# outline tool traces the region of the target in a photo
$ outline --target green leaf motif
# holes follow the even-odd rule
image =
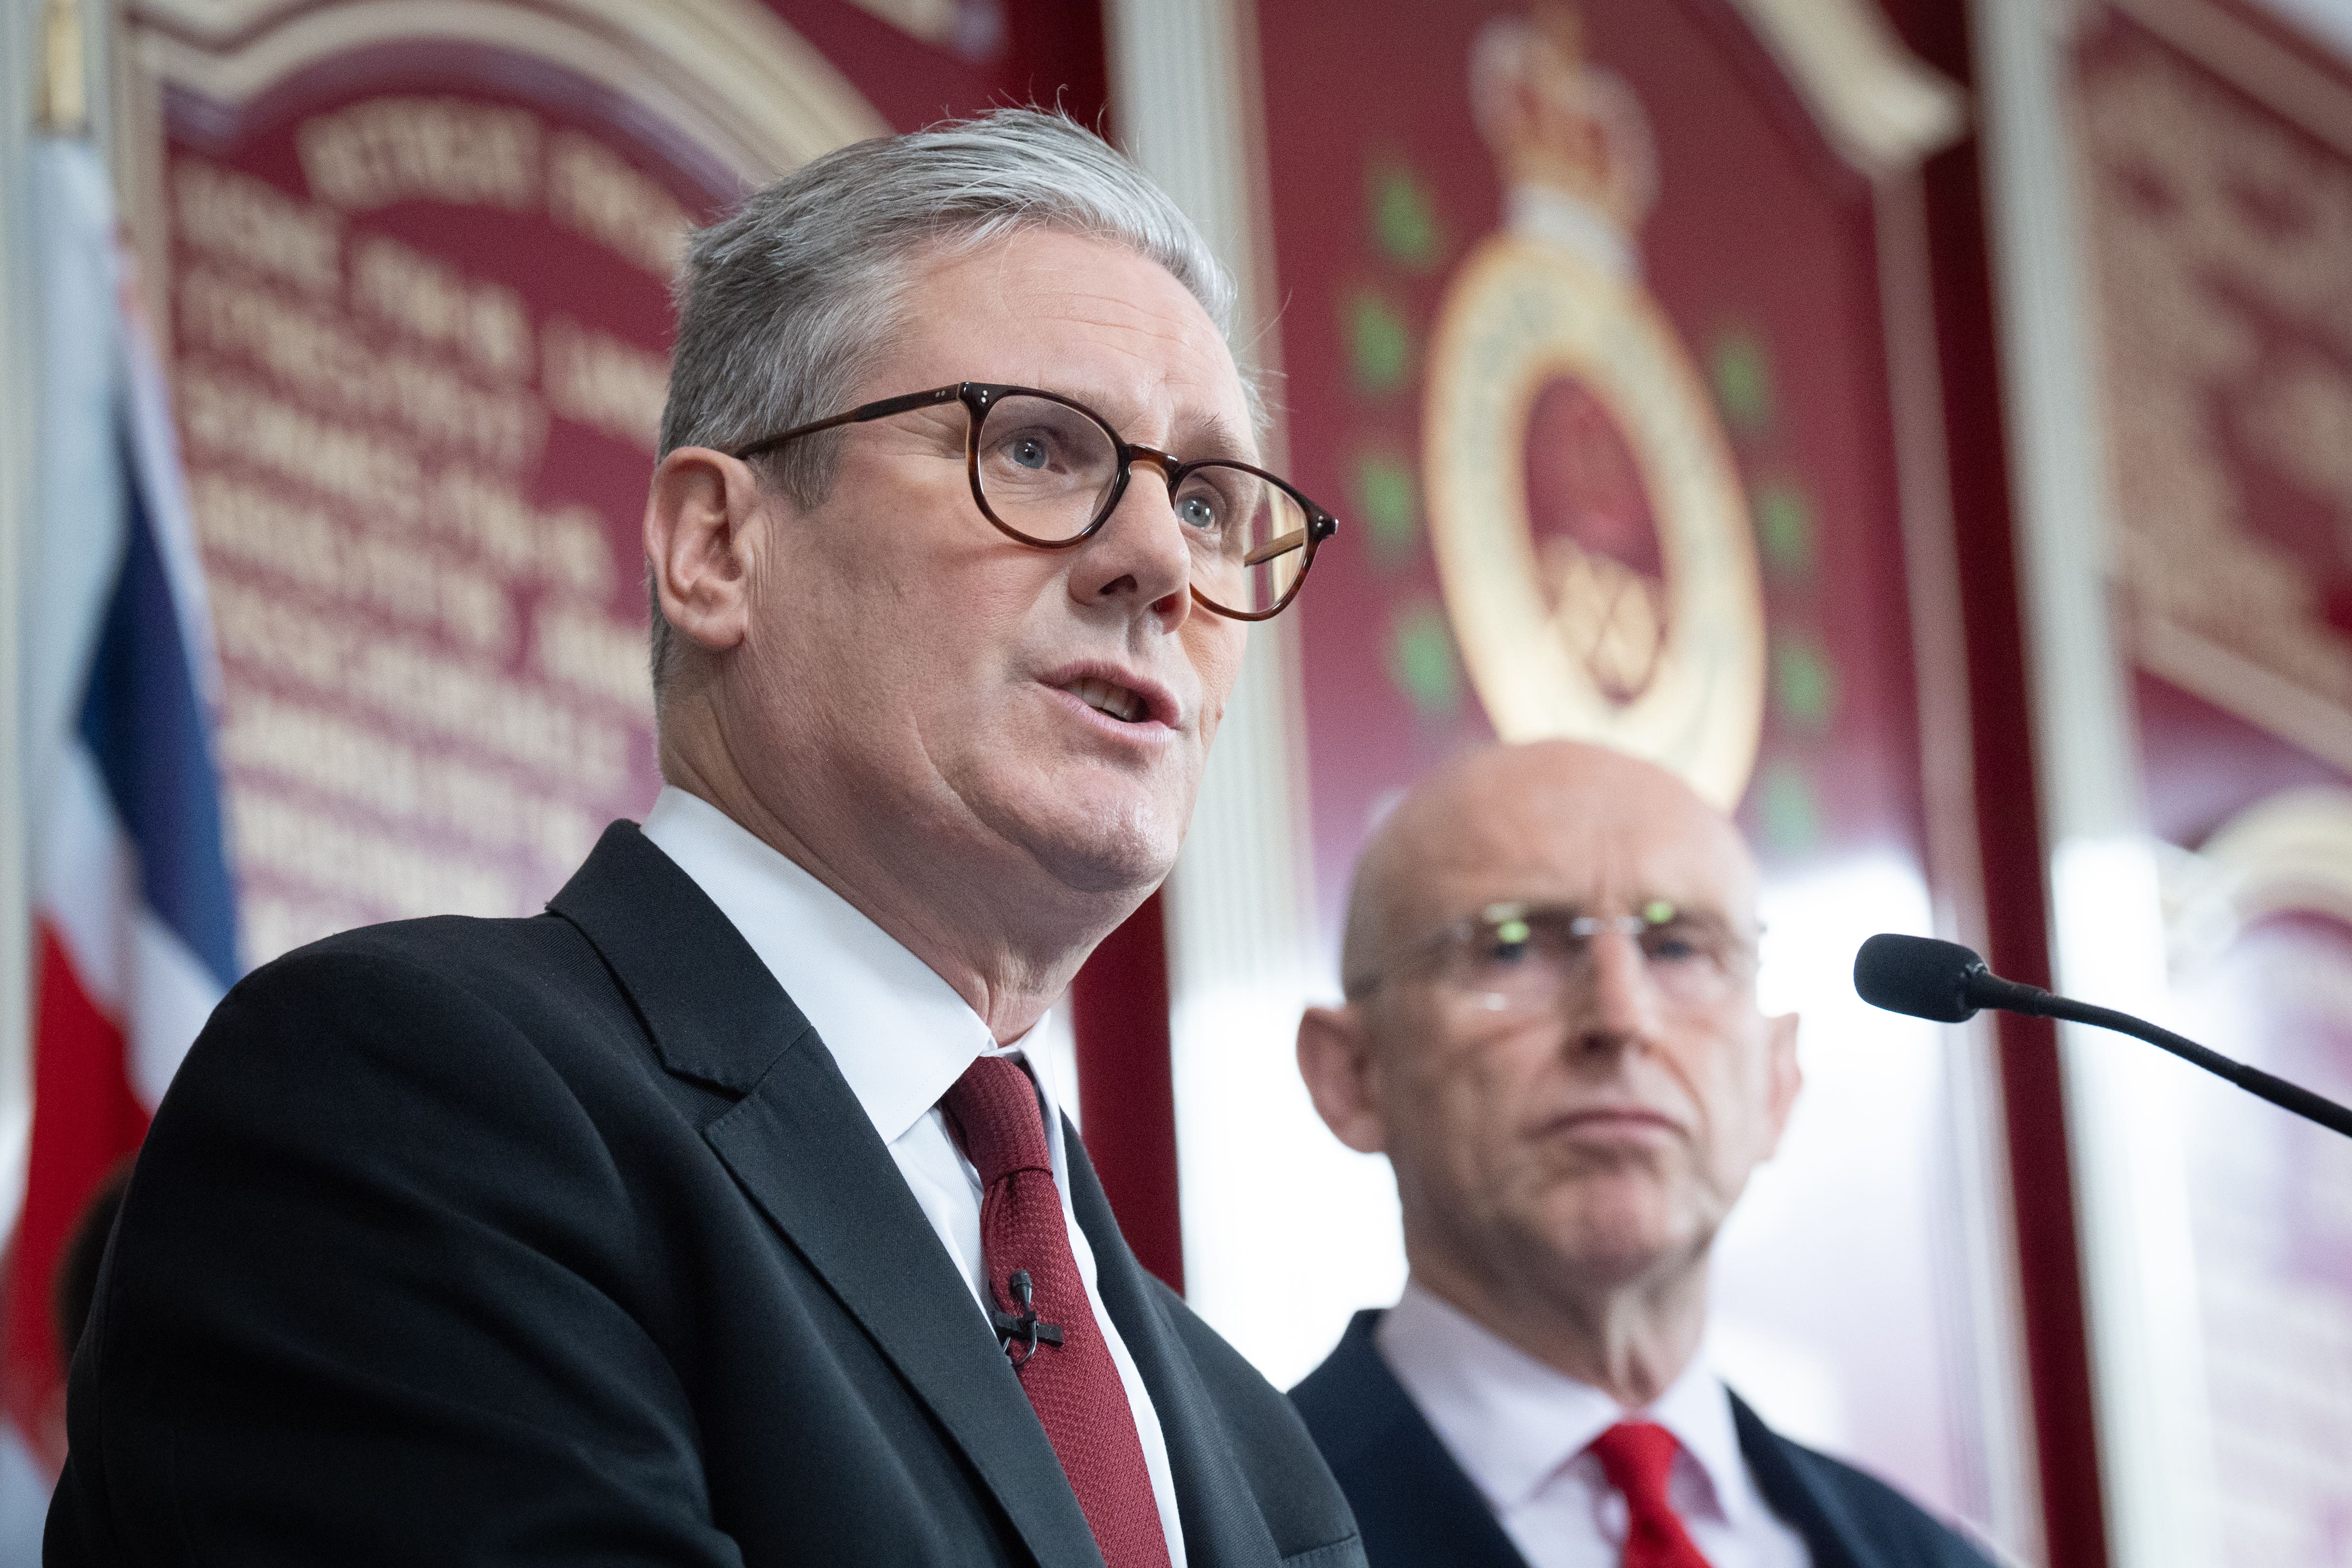
[[[1385,299],[1368,290],[1353,294],[1347,304],[1347,327],[1351,369],[1358,390],[1370,394],[1395,392],[1405,383],[1412,358],[1411,332],[1400,312]]]
[[[1759,488],[1755,497],[1754,509],[1759,540],[1766,565],[1777,577],[1801,579],[1811,576],[1815,567],[1816,532],[1811,502],[1801,489],[1791,482],[1774,482]]]
[[[1773,687],[1780,710],[1793,724],[1813,730],[1825,728],[1833,714],[1837,697],[1837,672],[1829,655],[1809,638],[1791,633],[1776,638],[1772,654]]]
[[[1770,363],[1766,347],[1755,334],[1746,329],[1733,329],[1718,335],[1709,354],[1711,379],[1717,403],[1727,423],[1738,434],[1751,435],[1763,432],[1770,423],[1773,409]]]
[[[1758,785],[1759,828],[1767,842],[1781,852],[1802,852],[1819,842],[1822,831],[1822,814],[1816,788],[1811,779],[1801,769],[1788,762],[1777,762],[1767,768]]]
[[[1374,452],[1358,456],[1352,489],[1357,514],[1370,529],[1370,552],[1376,566],[1395,567],[1412,559],[1421,538],[1417,476],[1411,460],[1394,454]]]
[[[1390,260],[1413,273],[1425,273],[1434,268],[1442,258],[1444,243],[1429,190],[1413,170],[1401,164],[1378,164],[1368,171],[1367,195],[1375,245]]]
[[[1402,608],[1391,620],[1387,663],[1391,679],[1423,718],[1449,718],[1459,707],[1461,694],[1461,670],[1454,643],[1442,609],[1424,603]]]

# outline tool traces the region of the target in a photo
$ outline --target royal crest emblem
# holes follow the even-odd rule
[[[1433,337],[1423,419],[1428,516],[1449,617],[1471,675],[1498,734],[1509,741],[1568,736],[1612,745],[1671,768],[1727,809],[1739,799],[1754,764],[1762,714],[1765,659],[1761,588],[1739,472],[1704,383],[1672,325],[1641,282],[1638,230],[1658,193],[1655,148],[1639,100],[1621,79],[1586,61],[1579,16],[1564,5],[1489,22],[1473,44],[1471,101],[1508,192],[1507,228],[1479,244],[1451,284]]]

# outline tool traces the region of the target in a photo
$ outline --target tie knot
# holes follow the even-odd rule
[[[1051,1172],[1050,1154],[1035,1086],[1023,1068],[1007,1057],[983,1057],[976,1059],[940,1101],[952,1129],[985,1188],[1020,1169]]]
[[[1623,1495],[1637,1513],[1666,1504],[1668,1479],[1679,1445],[1672,1431],[1653,1422],[1622,1422],[1606,1430],[1591,1445],[1612,1487]]]

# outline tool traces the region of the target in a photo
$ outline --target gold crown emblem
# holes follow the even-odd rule
[[[1471,97],[1478,126],[1496,156],[1505,184],[1515,191],[1567,199],[1629,238],[1654,204],[1657,183],[1655,147],[1647,121],[1633,93],[1620,78],[1586,60],[1583,20],[1571,4],[1538,3],[1531,16],[1498,16],[1483,26],[1471,51]]]

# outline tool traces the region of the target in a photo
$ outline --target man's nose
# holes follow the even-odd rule
[[[1079,548],[1070,580],[1074,595],[1087,604],[1128,600],[1149,607],[1172,629],[1182,622],[1190,608],[1191,551],[1174,512],[1171,487],[1165,480],[1165,461],[1156,454],[1138,454],[1129,483],[1114,512],[1097,533]]]
[[[1646,957],[1638,941],[1624,933],[1603,932],[1590,938],[1585,974],[1573,1020],[1579,1042],[1591,1046],[1618,1048],[1650,1039],[1656,1022],[1656,992],[1648,971]]]

